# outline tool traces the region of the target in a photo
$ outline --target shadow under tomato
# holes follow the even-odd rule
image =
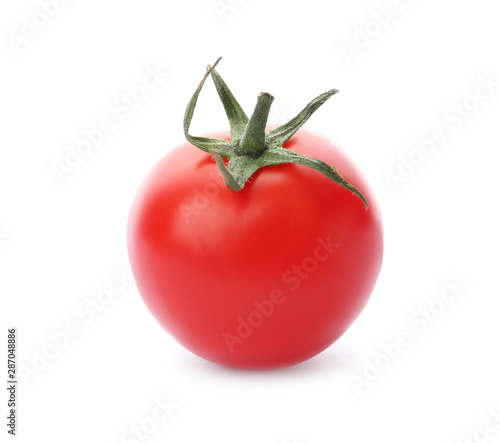
[[[271,379],[276,378],[283,379],[283,377],[295,378],[304,376],[309,378],[311,375],[315,375],[323,376],[327,375],[334,376],[342,374],[342,378],[351,369],[356,366],[357,357],[347,349],[337,342],[319,354],[310,359],[297,364],[285,367],[269,369],[248,369],[228,367],[205,360],[181,348],[176,360],[172,360],[180,364],[183,373],[192,372],[194,376],[197,374],[205,376],[209,375],[233,378]]]

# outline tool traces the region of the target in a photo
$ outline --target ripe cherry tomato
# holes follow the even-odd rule
[[[288,163],[263,167],[256,171],[239,192],[228,188],[214,157],[188,143],[182,144],[160,160],[143,181],[132,205],[128,228],[128,248],[132,268],[140,294],[154,317],[181,345],[204,359],[232,367],[262,369],[291,365],[309,359],[327,348],[345,332],[364,307],[373,289],[381,267],[383,244],[380,210],[372,192],[358,170],[335,143],[325,137],[300,128],[282,148],[334,165],[342,177],[359,190],[369,204],[368,210],[357,195],[315,170],[300,164]],[[210,136],[224,140],[231,140],[229,132]]]

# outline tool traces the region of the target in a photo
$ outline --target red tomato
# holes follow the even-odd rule
[[[150,311],[163,328],[188,350],[207,360],[232,367],[261,369],[285,366],[301,362],[314,356],[328,347],[344,333],[364,307],[373,289],[381,267],[383,248],[381,217],[377,202],[361,174],[335,143],[319,135],[301,128],[283,147],[335,165],[339,173],[363,193],[369,203],[367,211],[360,198],[313,169],[292,163],[260,168],[242,190],[236,192],[227,187],[212,156],[185,142],[159,161],[142,183],[131,209],[128,228],[128,246],[132,269],[141,295]],[[214,136],[229,141],[229,132]]]

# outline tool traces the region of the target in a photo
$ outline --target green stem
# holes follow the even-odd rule
[[[240,145],[240,152],[253,158],[258,158],[263,153],[266,148],[265,143],[265,130],[271,105],[274,99],[272,95],[268,93],[259,93],[258,100],[255,109],[244,131]]]

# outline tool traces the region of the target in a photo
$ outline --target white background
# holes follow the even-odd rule
[[[382,27],[371,22],[380,10],[389,8],[388,0],[336,1],[193,0],[189,1],[72,0],[61,6],[46,23],[33,31],[25,20],[45,22],[40,4],[32,0],[3,1],[0,10],[0,104],[0,277],[2,340],[6,349],[6,327],[18,327],[18,364],[29,372],[18,384],[18,442],[134,442],[133,426],[142,427],[143,441],[242,443],[417,442],[500,441],[500,417],[499,300],[498,167],[500,159],[500,30],[498,1],[403,0]],[[269,91],[276,97],[272,116],[278,123],[292,116],[316,95],[332,88],[341,90],[308,121],[307,127],[338,141],[364,172],[380,200],[384,218],[385,254],[381,275],[366,309],[344,336],[314,359],[287,369],[260,372],[232,370],[203,361],[182,348],[159,327],[148,312],[132,281],[107,305],[89,313],[87,303],[109,284],[113,272],[128,268],[125,233],[128,210],[141,179],[160,157],[183,141],[182,118],[186,104],[210,62],[223,55],[218,69],[246,111],[252,111],[258,92]],[[53,170],[53,162],[65,162],[66,146],[75,147],[104,117],[112,120],[115,129],[60,182]],[[207,82],[193,121],[193,135],[228,127],[212,83]],[[149,66],[169,74],[127,117],[112,110],[112,103],[141,83]],[[417,153],[416,139],[424,140],[440,129],[443,141],[427,156]],[[386,177],[408,159],[421,163],[391,187]],[[403,330],[412,342],[391,357],[383,356],[383,345],[396,341]],[[438,300],[447,280],[463,286],[454,302],[444,305]],[[57,335],[70,324],[79,332],[55,352],[49,334]],[[159,400],[177,406],[160,425],[152,421]],[[417,311],[430,305],[435,314],[428,322]],[[457,118],[458,106],[466,105],[467,118]],[[491,92],[480,85],[481,78],[492,81]],[[45,352],[51,355],[45,365],[35,357]],[[2,379],[6,379],[6,358],[2,358]],[[2,396],[3,412],[7,402],[6,390]],[[1,436],[11,438],[2,424]],[[375,363],[385,369],[366,369]]]

